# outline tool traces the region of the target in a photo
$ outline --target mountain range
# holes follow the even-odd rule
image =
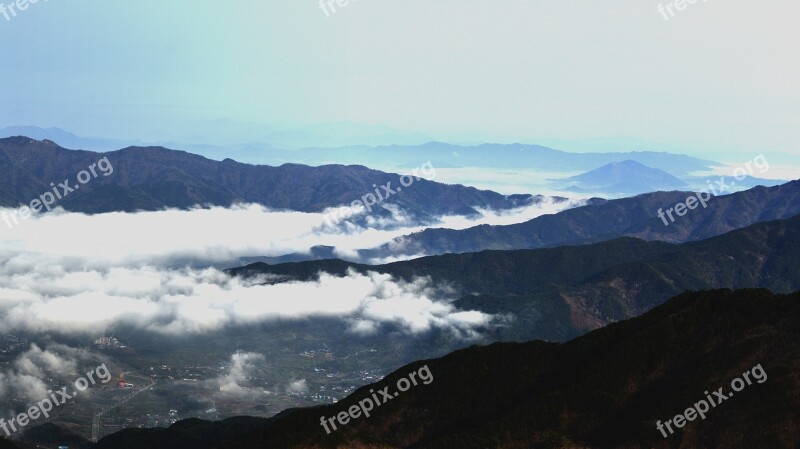
[[[515,169],[530,169],[553,172],[585,171],[592,170],[607,164],[633,160],[650,167],[655,167],[677,176],[687,176],[694,172],[707,170],[718,163],[684,155],[650,151],[571,153],[540,145],[522,144],[496,144],[462,145],[434,141],[421,135],[413,135],[406,139],[425,143],[398,145],[335,145],[330,136],[342,130],[330,132],[337,127],[322,127],[318,131],[326,133],[326,142],[333,142],[330,147],[299,147],[295,150],[280,149],[295,146],[281,147],[281,141],[299,141],[289,133],[280,133],[256,136],[246,129],[239,129],[237,136],[248,136],[248,143],[215,145],[173,140],[148,143],[102,138],[84,138],[58,128],[42,128],[27,126],[0,128],[0,138],[23,135],[42,140],[50,140],[70,149],[108,151],[125,146],[169,146],[219,160],[233,156],[244,162],[275,165],[290,163],[316,166],[334,163],[375,167],[413,168],[419,165],[419,160],[430,161],[438,168],[469,167]],[[382,136],[396,134],[391,130],[370,128],[356,130],[355,134],[370,136],[367,140],[386,141]],[[348,126],[345,135],[354,135],[352,126]],[[206,124],[211,129],[216,124]]]
[[[458,308],[500,315],[512,314],[514,319],[493,330],[487,330],[490,340],[518,340],[538,339],[564,341],[596,328],[643,313],[684,291],[720,288],[767,288],[778,293],[789,293],[800,289],[800,215],[789,219],[760,223],[703,241],[680,244],[647,241],[628,237],[587,245],[530,250],[500,251],[434,256],[376,266],[357,264],[336,260],[312,261],[274,265],[258,263],[227,271],[234,275],[247,277],[270,274],[285,282],[314,279],[322,272],[343,276],[349,271],[386,273],[407,281],[428,276],[434,283],[451,286]]]
[[[0,181],[0,206],[17,207],[21,204],[27,204],[53,188],[50,184],[75,179],[77,173],[103,158],[107,158],[115,171],[109,176],[99,176],[59,202],[66,210],[87,213],[149,211],[171,208],[187,209],[199,205],[229,206],[238,202],[256,203],[271,208],[310,212],[319,212],[331,207],[349,205],[390,182],[393,190],[401,186],[400,175],[382,172],[361,166],[330,165],[318,167],[288,164],[277,167],[242,164],[229,159],[219,162],[185,152],[158,147],[132,147],[112,152],[100,153],[65,149],[50,141],[40,141],[24,137],[0,138],[0,171],[10,174]],[[395,204],[408,214],[423,221],[442,215],[477,215],[475,207],[498,210],[514,208],[544,200],[542,196],[522,195],[506,195],[459,185],[447,185],[421,178],[415,180],[408,188],[386,200],[386,204]],[[379,204],[373,212],[379,216],[391,213]],[[434,166],[418,173],[422,176],[436,174]],[[427,160],[419,160],[418,167],[424,167]]]
[[[121,430],[94,445],[63,427],[47,424],[28,430],[25,444],[0,440],[0,449],[47,447],[66,442],[81,449],[171,448],[227,449],[272,448],[544,448],[800,448],[799,344],[800,280],[800,180],[784,184],[707,198],[706,203],[668,223],[661,213],[700,195],[678,191],[657,192],[615,200],[591,199],[585,206],[507,226],[480,226],[463,230],[429,229],[359,253],[363,261],[432,253],[413,260],[373,265],[333,259],[334,247],[315,246],[310,254],[248,259],[258,262],[225,271],[248,281],[241,284],[314,281],[324,272],[340,277],[353,273],[386,273],[402,283],[427,278],[457,311],[480,311],[495,318],[476,332],[479,344],[436,359],[416,361],[330,405],[286,410],[272,418],[239,417],[217,422],[187,419],[166,428]],[[227,159],[219,161],[161,147],[132,147],[105,153],[66,149],[49,140],[12,137],[0,139],[0,169],[9,174],[0,181],[0,207],[25,204],[104,157],[113,165],[113,173],[98,177],[57,204],[71,211],[97,213],[253,203],[276,209],[316,212],[351,202],[400,176],[355,165],[305,165],[255,166]],[[433,143],[427,145],[345,149],[331,155],[417,166],[430,160],[434,168],[481,162],[493,148],[496,168],[515,161],[527,168],[537,154],[542,167],[575,167],[575,159],[550,148],[520,145],[464,147]],[[547,200],[542,196],[512,195],[419,179],[390,202],[422,223],[443,215],[474,216],[479,208],[505,210]],[[634,189],[661,182],[666,190],[682,180],[668,173],[675,157],[644,153],[643,158],[664,170],[651,169],[638,160],[609,161],[601,168],[570,179],[579,188]],[[705,395],[758,364],[770,375],[766,382],[753,384],[704,418],[663,437],[656,423],[673,418]],[[354,420],[331,433],[320,427],[320,417],[334,417],[424,366],[434,380],[393,396],[368,419]],[[610,158],[610,154],[586,156],[591,164]],[[685,167],[701,167],[706,161],[684,159]],[[302,153],[321,158],[323,149],[308,149]],[[392,215],[393,209],[377,207],[378,215]]]
[[[361,251],[362,258],[366,260],[405,255],[459,253],[474,252],[490,249],[521,249],[549,247],[568,244],[582,244],[607,240],[624,236],[678,243],[703,239],[747,226],[756,222],[790,217],[800,212],[800,180],[773,187],[760,187],[727,195],[713,196],[706,202],[706,208],[696,201],[696,210],[687,210],[684,216],[673,215],[674,223],[667,218],[666,211],[696,195],[690,192],[657,192],[608,201],[593,201],[589,205],[535,218],[523,223],[502,226],[482,225],[462,230],[442,229],[430,229],[398,238],[383,247]],[[664,218],[659,218],[659,210],[663,210]]]

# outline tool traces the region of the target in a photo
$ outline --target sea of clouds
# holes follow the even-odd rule
[[[349,273],[346,277],[322,276],[317,281],[284,283],[272,285],[232,277],[220,270],[244,257],[269,256],[309,252],[314,245],[336,246],[336,253],[344,257],[356,255],[356,249],[377,246],[394,238],[423,229],[397,211],[394,220],[355,225],[347,220],[334,227],[325,224],[325,214],[270,210],[258,205],[240,205],[229,208],[215,207],[186,210],[88,215],[60,210],[31,218],[12,229],[0,228],[0,333],[12,333],[19,330],[44,334],[56,330],[61,333],[95,335],[120,324],[167,335],[211,332],[240,324],[292,318],[339,317],[351,324],[351,331],[360,335],[376,332],[382,323],[391,323],[412,334],[435,328],[445,328],[467,336],[471,329],[488,324],[491,317],[476,311],[462,311],[452,307],[450,291],[423,278],[407,282],[386,275]],[[440,217],[440,226],[459,229],[480,224],[510,224],[577,205],[572,203],[549,202],[504,212],[483,211],[481,218]]]

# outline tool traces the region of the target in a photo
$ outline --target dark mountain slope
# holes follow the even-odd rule
[[[187,208],[197,205],[214,205],[227,206],[236,202],[252,202],[273,208],[318,212],[330,207],[350,204],[376,189],[372,185],[382,186],[391,181],[393,189],[399,186],[400,175],[380,172],[361,166],[332,165],[316,167],[289,164],[277,167],[242,164],[229,159],[219,162],[188,153],[157,147],[133,147],[107,153],[67,150],[49,141],[38,141],[23,137],[0,139],[0,167],[7,176],[0,180],[0,206],[14,207],[28,203],[50,189],[50,182],[59,183],[68,178],[74,185],[77,173],[106,156],[115,170],[110,176],[99,176],[62,200],[58,204],[68,210],[91,213],[118,211],[156,210],[168,207]],[[505,196],[494,192],[456,185],[448,185],[420,179],[385,201],[401,206],[408,213],[421,219],[446,214],[470,215],[477,212],[472,207],[503,209],[521,206],[543,198],[524,195]],[[377,208],[376,214],[388,214],[385,209]]]
[[[288,279],[305,280],[314,279],[320,271],[343,276],[349,268],[362,272],[373,271],[390,274],[408,280],[421,276],[430,276],[434,282],[451,282],[461,294],[477,293],[514,294],[528,293],[548,284],[570,284],[601,272],[618,264],[647,260],[662,254],[676,250],[676,245],[659,242],[647,242],[632,238],[623,238],[584,246],[569,246],[536,250],[486,251],[478,253],[452,254],[426,257],[383,265],[356,264],[335,259],[270,265],[259,263],[228,270],[232,275],[247,276],[259,274],[272,274],[284,276]]]
[[[590,329],[641,314],[682,291],[718,288],[767,288],[780,293],[788,293],[800,289],[800,215],[790,219],[761,223],[706,240],[678,245],[625,238],[589,245],[531,250],[499,251],[435,256],[377,266],[360,265],[334,260],[275,265],[255,264],[228,271],[235,275],[273,274],[282,276],[284,280],[314,278],[319,271],[342,275],[349,270],[382,272],[407,280],[428,275],[434,283],[450,284],[462,299],[456,303],[460,307],[480,310],[489,313],[512,313],[517,317],[511,326],[499,329],[496,338],[517,340],[535,338],[563,341]]]
[[[604,328],[566,344],[535,342],[520,344],[508,343],[464,349],[444,357],[403,367],[377,384],[362,388],[338,404],[288,411],[270,420],[263,420],[259,431],[232,421],[220,423],[191,422],[191,433],[182,422],[166,430],[127,430],[103,439],[96,449],[158,448],[239,449],[264,448],[440,448],[444,449],[523,448],[665,448],[796,449],[800,439],[800,295],[780,296],[763,290],[715,291],[683,294],[643,316]],[[372,411],[371,417],[355,419],[328,436],[320,424],[320,417],[333,417],[384,387],[395,392],[397,381],[426,364],[434,379],[429,385],[419,384]],[[704,392],[723,387],[723,395],[731,392],[730,382],[760,364],[767,380],[756,381],[709,411],[704,419],[696,419],[666,438],[656,429],[656,422],[669,420],[707,396]],[[203,435],[215,435],[207,441],[198,437]]]
[[[37,447],[56,447],[65,446],[71,449],[89,449],[93,444],[82,436],[71,431],[51,423],[46,423],[30,429],[24,432],[22,436],[23,442],[29,445]]]
[[[14,442],[1,438],[0,439],[0,449],[34,449],[33,446],[26,445],[22,443]]]

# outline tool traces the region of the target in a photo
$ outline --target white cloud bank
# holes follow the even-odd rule
[[[77,258],[96,266],[142,264],[158,265],[194,263],[227,263],[243,257],[264,256],[279,256],[292,253],[309,253],[311,247],[322,245],[335,246],[339,255],[353,255],[355,250],[378,246],[400,236],[424,230],[401,211],[389,205],[395,215],[390,219],[369,215],[364,226],[345,221],[335,228],[325,224],[325,214],[288,211],[275,211],[253,204],[228,208],[216,207],[204,209],[89,215],[65,212],[61,209],[23,220],[11,229],[0,219],[0,256],[16,253],[34,253]],[[471,219],[458,216],[441,217],[439,227],[462,229],[483,224],[497,225],[518,223],[546,214],[550,214],[582,204],[577,201],[560,202],[546,201],[541,203],[507,211],[481,210],[482,217]],[[0,208],[0,217],[14,211]]]
[[[118,268],[83,270],[60,264],[49,265],[45,261],[26,259],[29,265],[23,272],[13,260],[0,267],[0,334],[21,330],[39,333],[56,331],[67,334],[98,334],[123,324],[164,335],[181,335],[214,332],[228,327],[282,319],[302,319],[316,317],[342,318],[349,322],[351,331],[357,334],[367,334],[377,331],[381,324],[394,324],[409,333],[425,332],[434,328],[446,328],[459,333],[469,333],[472,328],[488,324],[491,318],[483,313],[456,310],[438,288],[434,288],[426,278],[407,283],[383,274],[364,274],[350,273],[344,278],[323,274],[318,281],[261,285],[253,281],[232,277],[214,268],[165,270],[154,267]]]
[[[461,311],[453,308],[451,293],[421,278],[409,283],[386,275],[349,273],[346,277],[321,276],[318,281],[262,285],[254,281],[232,278],[215,267],[248,256],[274,256],[304,251],[321,244],[336,246],[340,253],[351,253],[358,248],[372,247],[421,228],[403,226],[408,220],[396,210],[393,230],[360,227],[349,223],[334,230],[324,227],[324,214],[271,211],[255,204],[226,208],[90,215],[59,211],[26,219],[10,230],[0,221],[0,334],[21,330],[39,333],[98,334],[122,324],[165,335],[197,334],[218,331],[230,326],[281,319],[328,317],[344,319],[354,334],[366,335],[379,331],[383,324],[391,324],[413,334],[440,327],[464,336],[474,335],[475,328],[489,324],[491,317],[477,311]],[[487,212],[475,221],[459,217],[442,217],[444,225],[457,229],[483,223],[503,224],[520,221],[576,205],[547,203],[500,213]],[[388,223],[372,222],[370,226],[382,227]]]

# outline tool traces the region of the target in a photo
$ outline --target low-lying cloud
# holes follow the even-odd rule
[[[95,215],[65,212],[59,209],[47,214],[32,217],[13,229],[0,225],[0,257],[6,258],[12,254],[35,253],[76,258],[96,266],[143,264],[181,266],[190,263],[195,266],[230,263],[245,257],[267,256],[271,257],[294,253],[309,253],[312,247],[322,245],[333,246],[341,257],[354,257],[356,250],[378,246],[400,236],[424,230],[427,226],[421,226],[393,205],[387,204],[392,213],[392,218],[359,215],[357,211],[350,211],[350,217],[333,227],[325,222],[326,213],[305,213],[293,211],[273,211],[258,205],[249,204],[225,208],[219,207],[132,213],[119,212]],[[472,218],[457,216],[440,217],[436,226],[458,229],[484,224],[496,225],[518,223],[546,214],[554,213],[581,204],[575,201],[559,202],[547,201],[508,211],[481,210],[481,216]],[[12,211],[0,208],[0,214]]]
[[[461,311],[452,306],[453,294],[423,278],[408,282],[377,273],[360,274],[352,272],[343,277],[324,275],[312,282],[290,282],[271,285],[229,276],[218,268],[250,256],[271,256],[307,252],[316,245],[336,246],[339,255],[354,255],[358,248],[374,247],[402,235],[424,229],[395,209],[392,219],[366,217],[356,221],[346,220],[333,230],[324,224],[325,214],[269,210],[257,205],[240,205],[234,207],[91,215],[59,211],[31,218],[12,230],[0,226],[0,333],[21,332],[99,335],[121,325],[165,335],[205,334],[230,327],[283,319],[342,318],[354,335],[372,335],[388,324],[410,334],[443,328],[464,337],[474,336],[476,329],[491,323],[492,317],[476,311]],[[483,211],[481,218],[441,217],[441,225],[457,229],[479,224],[509,224],[576,205],[572,203],[547,202],[506,212]]]
[[[215,268],[195,269],[190,268],[165,270],[154,267],[123,267],[103,269],[78,269],[67,264],[48,265],[43,261],[31,265],[24,272],[16,270],[17,265],[6,263],[0,270],[0,332],[26,331],[43,334],[53,330],[66,334],[100,334],[121,325],[166,335],[181,335],[214,332],[230,327],[281,319],[340,318],[350,323],[351,333],[362,335],[379,331],[382,324],[392,324],[411,334],[444,327],[460,334],[469,333],[475,327],[487,325],[491,318],[480,312],[458,310],[448,302],[453,299],[442,294],[447,290],[434,287],[428,279],[421,278],[411,282],[393,279],[390,275],[373,273],[363,274],[352,272],[342,278],[322,273],[317,281],[261,284],[255,280],[232,277]]]
[[[17,356],[9,366],[0,372],[0,402],[5,402],[11,399],[16,399],[26,403],[39,400],[48,397],[54,386],[72,382],[86,372],[81,370],[87,366],[95,366],[103,358],[86,350],[74,348],[60,344],[53,343],[44,348],[33,343],[28,350]],[[2,414],[7,414],[9,410],[2,410]]]
[[[255,353],[241,352],[237,352],[231,356],[230,364],[227,373],[212,381],[222,395],[232,397],[239,399],[249,399],[265,394],[263,390],[251,387],[250,379],[259,364],[263,364],[265,360],[263,355]]]

